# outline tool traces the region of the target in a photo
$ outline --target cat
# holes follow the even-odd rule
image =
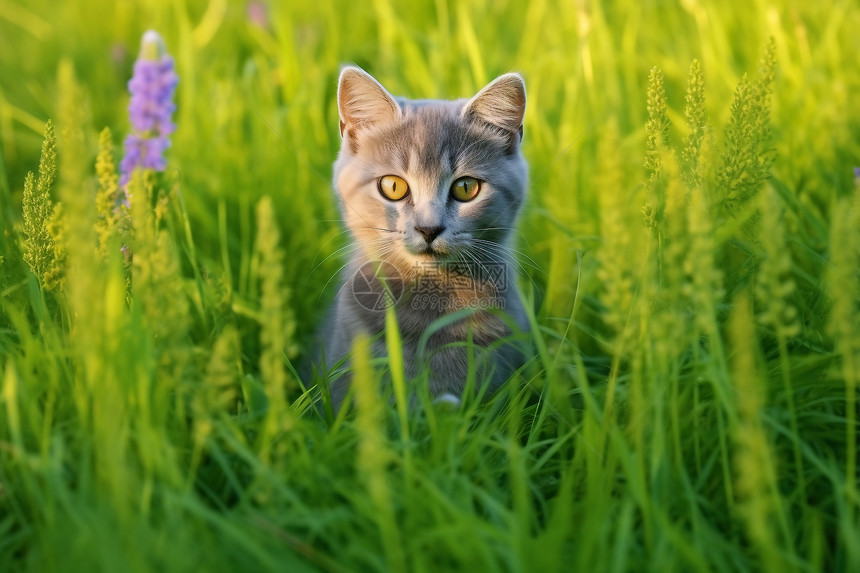
[[[320,333],[321,355],[329,367],[348,357],[356,336],[362,332],[373,338],[372,351],[377,357],[386,355],[385,328],[386,307],[393,306],[401,336],[405,374],[410,380],[428,367],[429,393],[436,398],[457,402],[465,389],[469,366],[466,341],[471,337],[476,379],[490,394],[506,382],[527,358],[523,343],[513,341],[511,334],[528,332],[528,320],[516,286],[511,234],[527,191],[528,168],[521,152],[526,95],[523,78],[514,72],[499,76],[469,100],[412,100],[392,96],[377,80],[359,68],[348,65],[340,74],[337,97],[342,142],[333,172],[333,182],[343,219],[355,247],[334,303]],[[348,367],[330,382],[332,405],[337,412],[348,393],[351,380]],[[463,318],[429,333],[428,328],[438,319],[464,308],[477,309]]]

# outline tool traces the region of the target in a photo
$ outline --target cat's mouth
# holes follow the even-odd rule
[[[440,248],[436,245],[435,249],[433,245],[425,245],[418,249],[413,250],[412,254],[420,259],[429,260],[439,260],[447,258],[451,254],[449,250]]]
[[[454,248],[445,241],[436,240],[428,244],[425,240],[420,244],[416,244],[417,242],[404,241],[403,245],[405,250],[414,261],[419,262],[444,262],[450,259],[454,254]]]
[[[428,264],[441,264],[447,261],[450,255],[449,251],[431,247],[432,246],[425,246],[419,249],[407,249],[414,263],[419,265]]]

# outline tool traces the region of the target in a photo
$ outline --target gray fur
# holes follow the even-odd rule
[[[498,342],[515,330],[526,331],[529,327],[515,283],[516,279],[509,247],[512,229],[526,196],[527,166],[520,152],[525,96],[522,78],[514,73],[501,76],[468,101],[412,100],[392,97],[376,80],[358,68],[348,67],[342,72],[337,93],[343,142],[334,169],[334,182],[344,220],[357,246],[345,271],[343,284],[320,335],[328,367],[349,355],[355,336],[362,331],[371,337],[384,332],[385,310],[368,308],[352,294],[368,281],[376,287],[382,286],[372,275],[360,272],[368,261],[384,261],[397,269],[387,287],[401,295],[395,307],[401,335],[406,376],[412,378],[429,365],[430,394],[462,396],[467,375],[467,349],[463,346],[445,346],[466,340],[470,330],[476,349],[477,380],[489,380],[490,392],[502,385],[525,360],[520,346]],[[435,319],[466,306],[503,309],[507,319],[484,309],[430,336],[425,354],[419,356],[418,340]],[[377,181],[385,175],[397,175],[408,182],[411,194],[399,202],[389,201],[378,192]],[[450,197],[451,183],[466,175],[483,181],[478,197],[463,204]],[[348,372],[332,383],[333,402],[338,408],[350,388]],[[429,246],[416,227],[446,227],[431,244],[436,253],[421,253]],[[374,343],[373,352],[385,355],[384,335]]]

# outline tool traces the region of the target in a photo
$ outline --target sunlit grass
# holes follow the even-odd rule
[[[808,4],[784,2],[414,2],[321,0],[307,6],[235,2],[0,2],[0,459],[0,570],[543,571],[860,571],[857,398],[860,375],[860,208],[853,168],[860,163],[857,50],[860,9],[850,0]],[[336,288],[348,239],[339,223],[329,169],[339,145],[335,92],[337,72],[348,61],[367,68],[398,96],[454,98],[471,94],[500,72],[521,71],[528,89],[524,150],[531,166],[530,195],[517,238],[535,356],[497,396],[450,409],[423,397],[411,408],[401,364],[372,358],[363,339],[354,357],[356,410],[334,414],[323,405],[326,376],[306,376],[300,365]],[[104,198],[114,190],[123,136],[128,130],[126,85],[142,34],[149,27],[162,33],[180,76],[168,171],[137,178],[128,217],[115,219]],[[57,170],[42,147],[49,118],[56,128]],[[379,370],[388,368],[395,383],[377,399]],[[389,317],[388,349],[397,351],[396,322]]]

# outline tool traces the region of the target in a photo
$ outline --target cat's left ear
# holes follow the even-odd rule
[[[497,78],[486,86],[465,105],[462,112],[463,117],[474,118],[500,128],[504,130],[510,134],[512,147],[523,138],[523,121],[526,104],[525,84],[522,76],[516,73],[508,73]]]

